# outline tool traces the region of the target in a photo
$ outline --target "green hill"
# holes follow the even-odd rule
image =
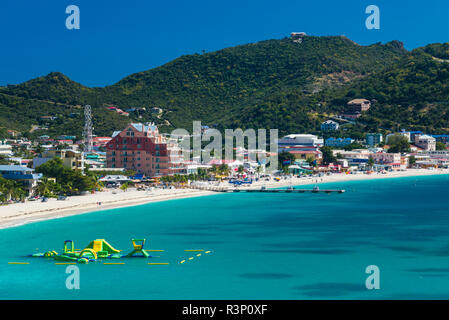
[[[373,107],[352,130],[393,128],[399,124],[430,128],[435,131],[443,131],[448,127],[447,120],[447,44],[434,44],[408,53],[399,41],[394,41],[383,45],[379,43],[368,46],[361,46],[344,37],[332,37],[306,37],[302,43],[295,43],[289,39],[271,40],[229,48],[209,53],[183,56],[157,68],[128,76],[114,85],[103,88],[88,88],[71,80],[60,73],[54,73],[14,86],[0,87],[0,126],[25,131],[38,124],[46,125],[50,134],[80,134],[83,126],[82,105],[89,104],[93,106],[95,133],[99,135],[110,135],[114,129],[121,129],[128,121],[155,121],[165,132],[177,127],[191,128],[193,120],[201,120],[204,124],[225,127],[238,127],[279,128],[282,132],[317,132],[321,121],[329,115],[338,114],[350,98],[359,97],[378,100]],[[130,117],[125,117],[105,108],[114,104],[122,109],[145,108],[130,113]],[[57,120],[42,124],[41,116],[57,116]],[[153,106],[164,110],[161,114],[150,113]]]

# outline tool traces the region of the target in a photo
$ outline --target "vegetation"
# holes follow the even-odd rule
[[[13,180],[6,179],[4,178],[0,175],[0,202],[4,202],[12,200],[15,201],[19,201],[24,200],[27,194],[27,192],[24,187],[23,184],[17,181]]]
[[[445,143],[438,141],[436,143],[436,150],[440,151],[442,150],[446,150],[447,148]]]
[[[54,158],[36,168],[36,173],[43,173],[45,179],[41,181],[37,189],[39,195],[50,196],[56,196],[61,194],[68,195],[75,195],[87,191],[93,191],[101,188],[101,185],[94,175],[85,175],[79,170],[72,170],[64,166],[62,160],[59,158]],[[52,183],[51,179],[55,179],[56,181]]]
[[[331,163],[336,163],[337,159],[333,154],[333,152],[332,148],[325,146],[320,149],[321,153],[322,151],[323,159],[323,163],[324,165],[328,165]]]
[[[391,136],[390,136],[386,142],[388,146],[389,144],[388,152],[393,153],[401,153],[410,152],[410,144],[407,138],[407,137],[404,136],[400,134],[395,134]]]
[[[190,129],[193,121],[201,119],[203,123],[218,128],[252,128],[279,129],[281,134],[296,132],[320,133],[320,122],[344,111],[347,102],[354,98],[365,98],[373,101],[372,108],[355,123],[348,123],[341,126],[336,136],[349,136],[355,139],[363,139],[363,132],[395,132],[400,128],[419,130],[431,133],[449,133],[449,71],[448,44],[432,44],[408,53],[399,41],[394,41],[383,45],[379,43],[368,46],[361,46],[344,37],[305,37],[302,44],[294,43],[289,39],[271,40],[224,49],[216,52],[183,56],[158,68],[130,75],[114,85],[103,88],[87,88],[56,72],[18,85],[0,88],[0,128],[16,129],[31,137],[46,134],[52,136],[69,133],[81,136],[83,121],[83,104],[92,104],[96,135],[110,135],[114,130],[122,128],[131,121],[155,121],[163,132],[178,127]],[[130,112],[130,116],[126,117],[106,108],[113,105]],[[162,114],[152,114],[152,107],[162,108]],[[55,116],[54,120],[42,120],[41,116]]]

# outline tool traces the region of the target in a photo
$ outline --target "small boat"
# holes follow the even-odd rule
[[[320,192],[318,191],[320,190],[318,186],[314,186],[314,188],[312,190],[313,194],[314,193]]]

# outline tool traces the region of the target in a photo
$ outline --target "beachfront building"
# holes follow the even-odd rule
[[[350,151],[340,150],[333,150],[333,155],[339,158],[339,159],[343,159],[347,160],[348,164],[348,166],[363,166],[367,164],[369,160],[373,153],[366,149],[355,149]]]
[[[408,166],[408,158],[406,157],[402,157],[400,153],[390,153],[381,152],[377,153],[373,153],[371,157],[373,158],[374,162],[379,168],[383,168],[387,170],[393,170],[391,171],[401,170],[405,170]]]
[[[382,141],[383,143],[383,135],[379,133],[370,133],[366,134],[366,144],[369,146],[374,146],[380,144]]]
[[[348,138],[334,138],[332,137],[325,140],[325,145],[331,147],[337,147],[339,148],[347,146],[353,143],[354,141],[354,139]]]
[[[106,184],[121,184],[132,181],[131,180],[131,179],[124,175],[106,175],[106,176],[100,179],[100,181]]]
[[[332,120],[327,120],[321,124],[321,131],[337,131],[339,128],[339,123],[336,122]]]
[[[130,123],[124,130],[114,132],[112,136],[112,140],[108,142],[106,146],[107,152],[106,156],[108,168],[121,168],[130,169],[147,176],[154,177],[169,175],[180,173],[184,170],[184,166],[181,151],[176,141],[168,138],[160,134],[157,127],[154,123]]]
[[[21,182],[28,190],[31,194],[33,189],[37,186],[37,182],[42,178],[42,174],[36,174],[33,169],[17,165],[0,165],[0,176],[6,179],[15,180]]]
[[[82,152],[69,149],[64,149],[60,150],[54,149],[50,149],[43,152],[41,156],[33,159],[33,168],[36,168],[41,165],[54,158],[59,158],[63,161],[63,165],[71,169],[75,169],[84,170],[85,166],[85,160],[84,155]]]
[[[434,137],[427,135],[416,135],[415,138],[415,145],[421,148],[425,151],[435,151],[436,149],[436,140]]]
[[[294,150],[287,151],[294,156],[296,161],[301,160],[305,160],[309,161],[310,160],[314,162],[316,163],[314,164],[321,164],[323,156],[321,151],[319,150],[303,150],[297,148]]]
[[[105,168],[106,164],[106,153],[104,152],[93,152],[91,153],[85,153],[84,158],[85,156],[85,166],[87,166],[91,169]]]

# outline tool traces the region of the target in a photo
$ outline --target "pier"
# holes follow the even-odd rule
[[[343,189],[322,189],[324,190],[318,189],[235,189],[231,191],[234,192],[245,192],[250,193],[248,192],[265,193],[308,193],[306,192],[315,193],[328,193],[326,194],[335,193],[343,193],[346,191]]]
[[[296,189],[292,187],[289,187],[285,189],[267,189],[264,187],[256,189],[257,188],[241,188],[243,189],[235,188],[224,187],[210,186],[189,186],[189,188],[194,189],[208,191],[225,193],[230,192],[235,192],[258,193],[328,193],[326,194],[335,193],[345,193],[345,189],[319,189],[317,186],[312,189]]]

